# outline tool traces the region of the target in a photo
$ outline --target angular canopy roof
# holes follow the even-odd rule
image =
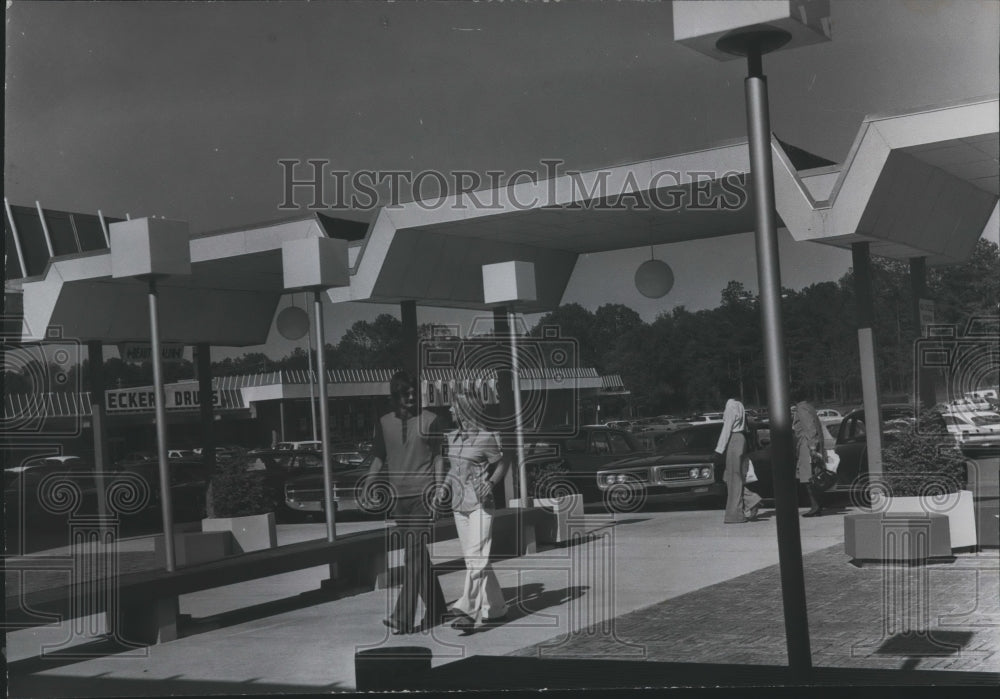
[[[161,283],[161,336],[166,341],[234,346],[264,344],[282,291],[281,241],[310,237],[342,237],[350,242],[351,286],[328,291],[329,300],[392,303],[412,299],[425,306],[483,309],[481,265],[515,259],[535,263],[538,301],[518,308],[525,312],[547,310],[559,305],[579,254],[730,235],[753,231],[753,213],[745,192],[750,158],[745,140],[699,151],[482,191],[382,207],[362,238],[360,225],[315,214],[305,218],[191,237],[192,275],[168,278]],[[898,258],[925,257],[931,265],[966,260],[996,206],[998,197],[998,100],[994,97],[904,114],[866,117],[845,163],[799,171],[781,143],[772,138],[776,202],[780,222],[796,240],[848,248],[853,242],[868,241],[873,254]],[[63,336],[115,342],[148,338],[145,284],[111,277],[110,253],[105,250],[51,259],[42,276],[24,279],[24,339],[40,338],[51,324],[62,326]]]

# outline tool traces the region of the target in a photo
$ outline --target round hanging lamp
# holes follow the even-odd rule
[[[650,247],[651,259],[642,263],[635,272],[634,282],[637,289],[641,294],[649,298],[660,298],[666,295],[672,289],[674,282],[674,273],[668,264],[655,258],[654,247],[651,242]]]
[[[290,306],[283,309],[278,315],[276,321],[277,328],[282,337],[291,340],[296,340],[301,338],[309,331],[310,323],[308,314],[305,310],[296,306]]]

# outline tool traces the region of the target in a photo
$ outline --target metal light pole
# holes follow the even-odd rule
[[[519,363],[515,314],[512,310],[508,312],[509,318],[508,324],[510,331],[510,345],[512,369],[512,389],[514,405],[516,453],[519,481],[519,496],[523,506],[527,506],[528,500],[528,494],[526,464],[524,454],[523,421],[519,374],[520,368]]]
[[[746,57],[748,68],[745,89],[750,170],[749,174],[750,198],[754,207],[756,252],[767,391],[771,425],[771,448],[783,606],[789,667],[801,676],[812,670],[798,514],[797,481],[793,452],[787,364],[782,333],[780,272],[776,228],[776,216],[767,89],[762,67],[762,55],[784,48],[793,48],[830,40],[829,4],[823,3],[793,3],[720,0],[716,2],[676,2],[672,5],[675,40],[719,61],[732,60],[734,56]]]
[[[349,286],[349,273],[347,247],[346,241],[327,238],[309,238],[300,240],[287,241],[282,244],[282,259],[284,288],[288,291],[312,291],[316,328],[316,346],[323,475],[327,531],[327,540],[333,542],[336,538],[335,507],[329,433],[329,412],[326,376],[322,293],[332,287]]]
[[[164,531],[164,540],[165,562],[167,571],[175,571],[175,555],[173,533],[173,523],[172,496],[170,484],[169,464],[167,454],[167,437],[164,386],[162,370],[162,360],[160,354],[160,337],[158,307],[158,291],[156,285],[156,278],[151,276],[148,281],[148,299],[154,391],[155,395],[155,414],[159,471],[161,511]]]
[[[335,504],[333,497],[333,485],[330,452],[331,448],[329,430],[329,412],[325,363],[324,331],[322,298],[323,290],[317,289],[313,292],[316,329],[316,343],[320,425],[322,448],[323,471],[327,536],[328,541],[332,542],[336,539]]]
[[[167,452],[167,426],[160,345],[161,339],[158,309],[159,293],[158,282],[170,275],[186,275],[191,273],[189,226],[185,222],[151,218],[145,218],[114,223],[110,227],[110,243],[112,278],[130,277],[146,281],[148,285],[148,306],[153,373],[158,465],[166,570],[175,570],[175,558],[171,485]]]
[[[511,358],[514,427],[516,444],[516,456],[518,471],[520,508],[529,507],[527,479],[527,468],[524,456],[523,422],[519,375],[519,361],[515,323],[514,304],[536,301],[537,295],[534,263],[524,261],[507,261],[482,266],[484,301],[487,305],[507,306],[507,320]]]

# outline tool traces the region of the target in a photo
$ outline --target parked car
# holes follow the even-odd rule
[[[540,440],[526,446],[525,456],[529,496],[534,497],[543,497],[567,487],[583,496],[584,501],[598,501],[602,495],[596,484],[595,475],[608,464],[627,456],[648,455],[648,451],[643,449],[630,432],[600,426],[583,426],[572,437]]]
[[[955,441],[958,447],[968,456],[980,457],[1000,453],[1000,414],[994,411],[972,411],[962,410],[939,413],[939,417],[948,433]]]
[[[208,485],[208,476],[200,459],[196,457],[185,459],[173,459],[168,462],[168,467],[170,480],[171,506],[175,522],[198,521],[206,516],[206,492]],[[161,512],[159,465],[156,460],[135,463],[122,470],[120,481],[124,483],[126,478],[130,476],[139,478],[145,482],[149,495],[146,505],[136,516],[151,518],[159,517]]]
[[[836,432],[836,439],[833,447],[840,460],[837,472],[837,481],[830,490],[834,492],[855,493],[858,502],[864,502],[864,490],[868,478],[868,460],[865,415],[864,410],[856,409],[843,418]],[[773,497],[773,478],[770,449],[768,445],[749,454],[759,481],[748,487],[764,497]],[[911,424],[914,420],[912,407],[904,404],[890,404],[882,407],[883,443],[892,439],[902,426]],[[948,443],[943,423],[935,423],[923,429],[940,429],[944,444]]]
[[[331,458],[336,461],[353,465],[358,465],[366,461],[367,455],[357,451],[342,451],[340,452],[332,453]]]
[[[604,497],[605,504],[610,510],[633,511],[649,500],[705,500],[717,503],[724,501],[726,489],[723,479],[724,466],[718,467],[719,459],[715,451],[723,425],[719,422],[708,422],[665,433],[654,455],[639,455],[612,462],[596,473],[596,485]]]
[[[161,514],[159,468],[157,461],[134,462],[117,473],[107,473],[100,485],[91,466],[68,467],[62,462],[46,459],[44,464],[25,470],[5,487],[4,495],[8,526],[15,529],[23,523],[36,527],[67,526],[70,516],[97,515],[99,507],[99,485],[103,486],[103,492],[112,502],[108,513],[118,517],[124,532],[135,521],[150,522]],[[204,516],[207,481],[201,463],[195,460],[174,460],[169,462],[173,514],[176,522],[194,521]]]
[[[290,475],[283,483],[283,500],[286,511],[297,513],[312,514],[325,512],[324,480],[321,455],[319,464]],[[362,480],[368,472],[373,458],[370,454],[361,463],[350,463],[339,461],[331,461],[331,493],[337,511],[354,511],[362,509],[358,489],[363,485]]]
[[[820,409],[816,411],[821,422],[828,427],[828,429],[834,430],[839,426],[843,419],[842,415],[839,411],[832,409]]]
[[[322,450],[322,442],[318,441],[283,441],[276,444],[274,449],[283,451],[288,450],[306,450],[318,452]]]

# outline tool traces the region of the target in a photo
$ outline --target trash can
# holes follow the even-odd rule
[[[357,651],[355,655],[355,682],[357,691],[376,691],[412,689],[417,687],[422,675],[431,669],[432,651],[428,648],[417,646],[387,646],[367,650]]]

